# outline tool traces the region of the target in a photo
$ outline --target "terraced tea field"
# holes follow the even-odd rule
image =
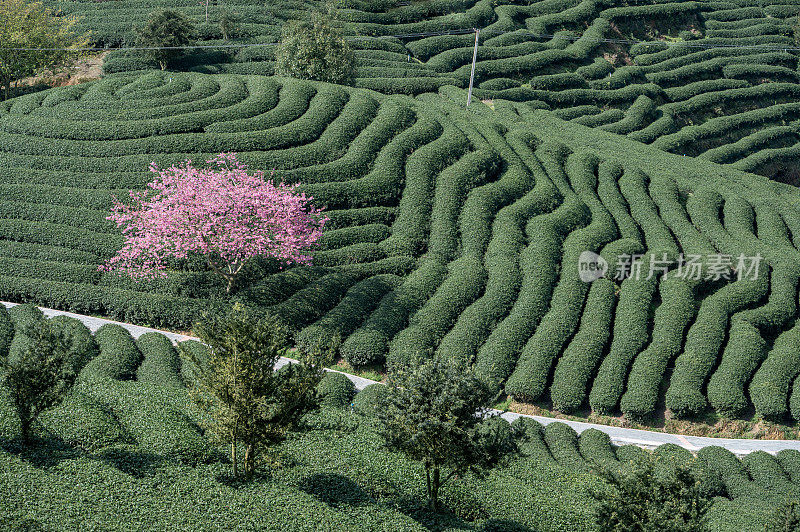
[[[310,429],[282,445],[283,450],[297,454],[302,459],[275,469],[267,481],[256,479],[256,490],[227,486],[214,477],[224,468],[218,451],[202,437],[198,412],[189,406],[185,383],[191,382],[195,368],[180,357],[168,338],[151,331],[134,340],[124,328],[107,323],[93,335],[79,320],[62,316],[53,318],[54,326],[68,334],[79,375],[77,383],[64,402],[41,417],[48,436],[41,454],[14,452],[7,447],[19,430],[4,388],[0,388],[0,458],[4,463],[0,493],[8,500],[0,509],[0,515],[7,523],[35,508],[38,520],[56,529],[92,525],[146,526],[165,528],[189,521],[202,527],[235,521],[226,505],[236,504],[251,510],[234,522],[278,527],[298,518],[334,527],[362,530],[388,525],[407,530],[424,530],[407,514],[409,503],[398,503],[419,488],[417,465],[382,449],[369,415],[374,395],[369,390],[354,396],[355,413],[339,404],[327,404],[323,411],[309,417]],[[446,519],[462,519],[474,526],[482,520],[497,520],[539,530],[592,530],[586,517],[593,504],[585,489],[601,485],[595,475],[599,467],[621,471],[646,452],[637,446],[613,446],[606,434],[592,428],[579,435],[561,422],[544,426],[524,417],[513,423],[527,435],[519,457],[495,471],[485,480],[461,477],[445,493],[446,502],[456,513]],[[708,515],[715,530],[730,531],[759,528],[775,507],[800,494],[800,451],[785,449],[775,456],[759,451],[740,459],[719,446],[700,449],[695,462],[690,452],[671,444],[655,449],[657,472],[665,473],[676,464],[692,463],[705,488],[717,496]],[[7,311],[0,305],[0,355],[15,357],[28,341],[24,327],[44,318],[36,308],[22,305]],[[103,499],[111,489],[115,493],[113,506],[85,502]],[[204,346],[191,340],[186,345],[202,359]],[[359,513],[346,512],[352,497],[357,497]],[[299,500],[306,510],[288,509],[290,499]],[[342,480],[361,470],[357,483]],[[171,501],[169,513],[154,504]],[[265,507],[283,503],[267,512]]]
[[[548,401],[564,412],[589,406],[595,411],[644,418],[667,408],[679,416],[694,416],[712,408],[729,416],[754,411],[773,420],[800,419],[800,356],[795,349],[800,226],[797,189],[703,160],[680,157],[601,131],[561,121],[552,114],[521,103],[497,101],[493,108],[480,104],[463,111],[464,91],[453,88],[413,98],[281,78],[153,72],[110,76],[101,81],[32,94],[0,103],[0,253],[3,263],[0,298],[186,329],[201,311],[224,303],[223,287],[200,266],[172,272],[167,279],[138,283],[97,271],[97,265],[117,250],[122,239],[105,217],[112,195],[145,185],[152,160],[162,165],[233,150],[255,168],[276,168],[278,178],[300,184],[332,218],[313,266],[277,272],[257,271],[234,299],[279,315],[294,327],[298,343],[341,336],[341,356],[354,366],[408,363],[435,353],[470,358],[495,387],[523,401]],[[638,253],[659,257],[741,255],[764,257],[757,276],[737,279],[735,262],[716,278],[685,279],[673,261],[651,278],[608,277],[588,284],[578,277],[579,256],[585,251],[599,252],[614,267],[620,255]]]
[[[476,68],[476,96],[483,99],[507,99],[554,111],[562,118],[617,133],[673,153],[697,156],[797,184],[798,130],[798,77],[797,51],[793,33],[800,7],[798,0],[663,1],[617,2],[610,0],[548,0],[525,2],[478,0],[439,0],[404,4],[358,1],[343,2],[336,14],[357,52],[357,86],[388,93],[422,94],[449,85],[464,88],[468,85],[475,27],[481,29]],[[204,5],[185,0],[170,3],[199,23],[200,44],[224,48],[198,50],[188,56],[182,68],[212,73],[274,74],[274,45],[286,20],[306,17],[314,2],[287,1],[263,6],[239,0],[209,7],[207,24]],[[133,24],[141,25],[151,10],[165,4],[157,1],[133,2],[115,0],[107,2],[58,1],[58,8],[84,17],[83,26],[93,31],[97,46],[133,44]],[[138,55],[110,55],[104,68],[109,72],[153,67]],[[218,21],[224,11],[239,14],[240,23],[232,41],[223,41]],[[229,48],[233,44],[258,45],[246,48]]]

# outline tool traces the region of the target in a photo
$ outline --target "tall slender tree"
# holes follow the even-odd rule
[[[299,363],[287,365],[275,372],[276,363],[288,350],[288,330],[284,324],[271,317],[256,318],[238,303],[226,316],[210,318],[196,326],[194,333],[211,348],[208,358],[201,360],[194,351],[182,349],[182,355],[195,366],[198,377],[191,390],[191,395],[196,404],[210,416],[204,427],[212,440],[230,446],[233,477],[239,477],[239,447],[244,447],[243,472],[246,478],[252,477],[259,459],[268,448],[283,440],[289,432],[297,428],[303,415],[320,406],[315,388],[322,378],[325,359],[322,351],[306,352]]]

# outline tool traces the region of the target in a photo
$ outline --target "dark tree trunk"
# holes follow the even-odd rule
[[[440,468],[436,465],[430,465],[426,464],[426,486],[429,505],[432,511],[438,512],[439,508],[438,498],[439,490],[441,485],[440,478]]]
[[[426,477],[426,494],[430,505],[432,498],[431,473],[430,468],[427,464],[425,467]]]
[[[23,443],[27,446],[31,440],[31,420],[24,417],[20,419],[21,429],[21,435]]]
[[[245,470],[247,478],[250,479],[252,478],[254,473],[255,459],[255,447],[253,443],[248,443],[246,447],[245,454]]]
[[[233,476],[235,479],[238,475],[237,451],[237,443],[235,439],[231,442],[231,456],[232,462]]]
[[[434,512],[439,512],[439,503],[438,499],[440,484],[440,470],[438,466],[435,466],[433,470],[432,493],[432,508]]]
[[[238,421],[235,421],[231,441],[231,455],[233,471],[233,476],[235,479],[238,475],[238,457],[237,446],[238,442],[237,438],[238,432]]]

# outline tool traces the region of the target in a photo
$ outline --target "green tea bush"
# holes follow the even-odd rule
[[[356,393],[355,387],[352,381],[343,374],[335,372],[326,372],[326,374],[317,386],[317,393],[320,398],[323,405],[340,408],[349,406],[353,397]]]
[[[741,462],[754,482],[769,492],[787,493],[796,492],[797,488],[789,479],[787,474],[777,460],[771,455],[763,451],[755,451],[748,454],[741,459]]]
[[[791,385],[798,373],[798,362],[796,358],[794,345],[796,346],[800,329],[793,327],[776,338],[775,343],[751,381],[749,388],[750,396],[757,412],[765,417],[772,419],[781,419],[789,414],[789,396]]]
[[[422,263],[399,287],[382,298],[376,310],[369,317],[362,326],[350,335],[341,347],[341,354],[350,365],[359,366],[383,362],[389,350],[389,343],[396,334],[405,327],[411,313],[420,307],[433,293],[445,277],[446,269],[440,262],[429,260]]]
[[[519,398],[536,399],[544,392],[554,361],[564,344],[574,333],[588,290],[587,284],[577,278],[576,271],[568,266],[563,269],[561,278],[553,293],[550,312],[544,316],[537,330],[522,350],[518,365],[506,384],[506,392]],[[566,166],[572,186],[580,198],[591,210],[592,220],[588,226],[572,233],[565,241],[563,264],[568,265],[577,265],[579,255],[585,250],[598,249],[618,235],[610,213],[606,210],[596,193],[597,179],[594,173],[597,162],[595,158],[582,154],[569,157]]]
[[[800,451],[788,449],[786,449],[779,452],[775,457],[792,482],[797,485],[800,478]]]
[[[547,425],[543,430],[544,440],[554,459],[564,468],[574,471],[587,470],[590,466],[580,453],[578,444],[579,436],[572,428],[563,423],[554,422]]]
[[[103,403],[88,397],[79,390],[75,390],[67,396],[62,404],[42,414],[40,420],[45,427],[68,444],[86,450],[96,450],[111,445],[130,441],[130,436],[116,418],[111,414]]]
[[[136,343],[129,332],[120,325],[106,324],[99,328],[95,334],[95,339],[100,349],[99,353],[84,369],[82,375],[86,377],[105,377],[117,380],[132,380],[136,378],[137,370],[143,360],[143,356]]]
[[[353,407],[356,412],[366,415],[374,415],[374,410],[380,402],[383,396],[386,392],[386,388],[384,385],[375,383],[367,386],[356,394],[353,400]]]
[[[372,277],[359,282],[349,289],[343,298],[333,309],[311,325],[304,328],[296,335],[295,342],[298,347],[311,346],[319,343],[323,345],[331,345],[337,335],[342,339],[346,338],[355,330],[379,303],[384,295],[401,284],[401,280],[397,275],[386,274]]]
[[[570,412],[580,407],[585,400],[590,379],[602,357],[611,333],[611,326],[616,299],[614,283],[604,278],[593,282],[588,295],[579,328],[557,362],[550,391],[553,407],[562,412]]]
[[[136,345],[144,358],[136,372],[136,381],[164,386],[183,387],[183,383],[181,379],[181,359],[171,341],[164,335],[155,332],[142,334],[136,341]]]
[[[480,261],[472,256],[465,256],[448,265],[448,274],[436,291],[428,300],[409,320],[407,327],[395,336],[391,343],[387,357],[387,363],[394,365],[412,365],[417,357],[429,358],[438,344],[468,305],[480,295],[486,279],[486,275]],[[461,353],[448,353],[453,356],[459,356]]]
[[[647,345],[649,325],[652,318],[649,311],[657,284],[655,279],[638,278],[632,277],[625,280],[621,285],[610,350],[600,365],[589,395],[589,402],[593,411],[603,414],[614,412],[625,390],[624,386],[629,368],[636,355]]]
[[[771,271],[770,281],[772,288],[770,297],[766,305],[740,313],[735,318],[728,332],[729,338],[718,367],[709,381],[707,393],[710,402],[718,412],[729,415],[738,415],[751,404],[744,390],[759,366],[767,355],[768,348],[766,340],[762,337],[761,328],[779,326],[787,320],[795,311],[794,299],[789,295],[796,285],[797,277],[792,268],[780,266]]]
[[[64,316],[56,316],[50,319],[50,325],[58,331],[61,331],[64,335],[69,347],[68,357],[73,360],[73,364],[76,372],[80,372],[82,368],[99,354],[99,348],[94,337],[88,328],[79,320],[75,318]]]
[[[26,332],[39,321],[45,319],[41,310],[33,304],[25,304],[12,307],[8,312],[8,314],[13,325],[13,336],[8,347],[8,360],[13,361],[23,354],[31,343],[31,339]]]
[[[589,463],[598,468],[619,468],[621,465],[614,451],[614,447],[611,443],[610,438],[606,433],[593,428],[589,428],[580,434],[578,443],[581,456]]]
[[[717,362],[718,354],[723,342],[730,314],[758,301],[764,293],[758,290],[758,283],[741,280],[728,285],[707,298],[699,308],[695,322],[689,329],[683,351],[675,361],[675,367],[666,396],[667,407],[678,416],[686,416],[700,413],[707,407],[707,401],[701,390]]]
[[[685,330],[695,315],[693,290],[680,278],[662,278],[660,285],[661,305],[655,310],[651,342],[647,348],[638,354],[630,368],[625,392],[620,399],[620,409],[629,418],[642,419],[655,413],[660,387],[668,365],[679,354]]]

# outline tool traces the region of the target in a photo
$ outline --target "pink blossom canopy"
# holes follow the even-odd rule
[[[126,240],[121,250],[99,268],[104,271],[121,271],[136,279],[164,274],[167,258],[181,259],[191,254],[203,254],[214,269],[226,277],[235,275],[250,258],[264,255],[274,257],[285,263],[311,263],[309,251],[319,240],[326,219],[310,203],[312,198],[295,190],[297,185],[276,184],[260,171],[250,174],[234,153],[223,153],[208,161],[209,168],[194,168],[190,161],[161,170],[153,163],[149,169],[157,175],[144,192],[130,191],[131,205],[126,205],[115,199],[109,219],[121,227]]]

